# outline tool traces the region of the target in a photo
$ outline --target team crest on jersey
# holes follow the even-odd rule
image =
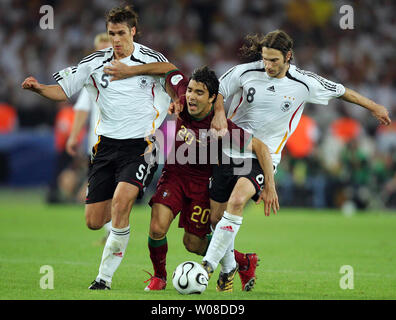
[[[149,83],[147,78],[145,77],[139,77],[139,85],[141,89],[142,87],[142,89],[146,87],[147,87],[147,86]]]
[[[290,101],[284,101],[281,106],[281,110],[285,112],[289,111],[292,105],[292,102]]]
[[[169,196],[170,192],[167,190],[162,193],[162,198],[165,198]]]

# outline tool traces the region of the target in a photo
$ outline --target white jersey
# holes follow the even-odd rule
[[[99,108],[96,103],[89,95],[89,94],[85,88],[83,88],[80,93],[78,98],[74,106],[74,110],[86,111],[89,115],[89,130],[87,134],[87,154],[90,154],[93,146],[97,143],[98,137],[95,131],[96,126],[99,121]]]
[[[96,134],[115,139],[143,138],[153,134],[165,119],[170,100],[164,89],[164,77],[143,75],[110,82],[111,77],[103,72],[103,68],[113,60],[113,48],[108,48],[94,52],[83,59],[77,66],[69,67],[52,75],[65,92],[68,98],[85,87],[92,100],[96,102],[99,109],[99,121],[96,127]],[[167,62],[166,58],[160,53],[134,42],[134,52],[129,56],[118,61],[129,65],[138,65],[155,62]]]
[[[268,76],[265,70],[263,60],[235,66],[225,73],[220,79],[219,93],[223,95],[225,99],[230,98],[232,102],[228,112],[228,118],[242,128],[250,132],[268,146],[275,167],[280,163],[281,153],[287,141],[296,128],[298,124],[306,102],[323,104],[327,105],[329,100],[341,96],[346,92],[344,86],[325,79],[311,72],[301,70],[292,64],[284,77],[280,79]],[[255,154],[251,153],[242,154],[226,149],[223,151],[230,157],[256,158]]]

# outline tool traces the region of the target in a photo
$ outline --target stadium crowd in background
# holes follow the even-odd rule
[[[137,41],[161,52],[188,74],[198,65],[208,64],[219,76],[232,66],[243,62],[238,55],[244,36],[249,33],[264,33],[276,29],[284,29],[295,41],[295,62],[303,69],[309,70],[342,83],[348,83],[350,87],[387,107],[393,120],[396,113],[396,37],[394,31],[396,23],[393,13],[396,8],[396,2],[389,0],[375,1],[364,0],[351,2],[354,12],[354,30],[343,30],[340,26],[340,8],[346,1],[315,0],[280,0],[263,1],[223,0],[219,1],[201,0],[169,1],[137,0],[132,2],[142,21],[141,28],[143,36]],[[369,113],[353,107],[347,108],[342,100],[336,100],[323,112],[323,106],[307,105],[303,114],[313,121],[305,138],[316,147],[300,152],[288,146],[276,176],[281,206],[294,205],[321,207],[338,207],[348,204],[362,208],[387,206],[396,207],[396,124],[386,127],[379,126]],[[20,84],[26,74],[35,74],[40,82],[53,83],[51,70],[59,70],[69,65],[77,64],[79,58],[90,52],[93,38],[96,34],[105,31],[103,20],[104,13],[110,8],[119,5],[120,1],[110,0],[76,1],[36,1],[9,0],[1,2],[2,24],[0,35],[3,49],[0,58],[0,75],[4,82],[0,89],[0,102],[8,103],[17,109],[19,128],[53,127],[56,111],[48,106],[52,103],[33,94],[20,94]],[[41,30],[39,24],[40,16],[39,9],[43,4],[53,6],[55,15],[53,30]]]

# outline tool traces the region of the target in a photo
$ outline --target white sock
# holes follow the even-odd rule
[[[217,224],[210,243],[207,251],[203,261],[208,261],[215,271],[220,261],[225,255],[227,250],[231,245],[233,249],[233,242],[242,222],[242,217],[231,214],[225,211],[223,216],[221,220]]]
[[[236,265],[236,263],[234,251],[234,239],[227,249],[224,256],[221,260],[220,263],[222,267],[221,270],[224,273],[228,273],[234,269],[235,269]]]
[[[108,223],[106,223],[103,227],[105,231],[105,236],[108,237],[111,231],[112,223],[111,219]]]
[[[110,283],[115,272],[119,266],[125,254],[125,251],[128,244],[130,233],[130,227],[129,226],[120,229],[112,227],[110,234],[106,242],[103,252],[101,263],[99,268],[99,272],[96,280],[102,279]]]

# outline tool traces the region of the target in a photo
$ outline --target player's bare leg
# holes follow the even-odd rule
[[[174,218],[173,212],[169,207],[159,203],[154,203],[152,207],[150,226],[149,234],[152,239],[156,240],[160,240],[165,237]]]
[[[227,206],[227,202],[223,202],[223,203],[215,201],[211,199],[210,200],[210,218],[212,230],[214,230],[214,229],[217,224],[221,219],[225,210],[226,210]]]
[[[129,218],[132,207],[139,194],[139,188],[136,186],[126,182],[119,182],[117,186],[113,196],[111,213],[112,219],[112,228],[122,228],[129,227]]]
[[[111,220],[111,209],[112,199],[107,200],[90,204],[86,204],[85,209],[85,214],[86,224],[89,229],[96,230],[102,228],[105,224]]]
[[[105,236],[97,243],[100,245],[104,245],[106,242],[111,230],[111,205],[112,199],[99,202],[90,204],[86,204],[85,208],[85,212],[86,224],[89,229],[93,230],[97,230],[103,227],[105,231]]]
[[[243,215],[243,210],[245,206],[248,201],[256,192],[256,191],[252,183],[249,179],[243,177],[239,179],[234,187],[227,204],[226,211],[234,215],[242,217]]]
[[[205,255],[209,242],[209,238],[207,237],[201,238],[196,235],[186,232],[185,231],[183,238],[183,243],[186,249],[190,252],[195,253],[199,255]]]
[[[113,275],[119,266],[124,256],[129,240],[130,233],[129,218],[132,207],[139,193],[139,189],[137,186],[124,182],[119,182],[116,188],[111,205],[112,221],[112,226],[111,231],[104,248],[97,278],[88,289],[110,289]]]
[[[165,289],[167,276],[166,267],[166,257],[168,248],[166,235],[174,218],[173,212],[169,207],[159,203],[153,203],[152,208],[148,242],[148,246],[150,253],[150,258],[152,262],[154,270],[154,275],[149,278],[149,279],[144,282],[150,281],[150,283],[146,286],[145,291],[161,290]]]

